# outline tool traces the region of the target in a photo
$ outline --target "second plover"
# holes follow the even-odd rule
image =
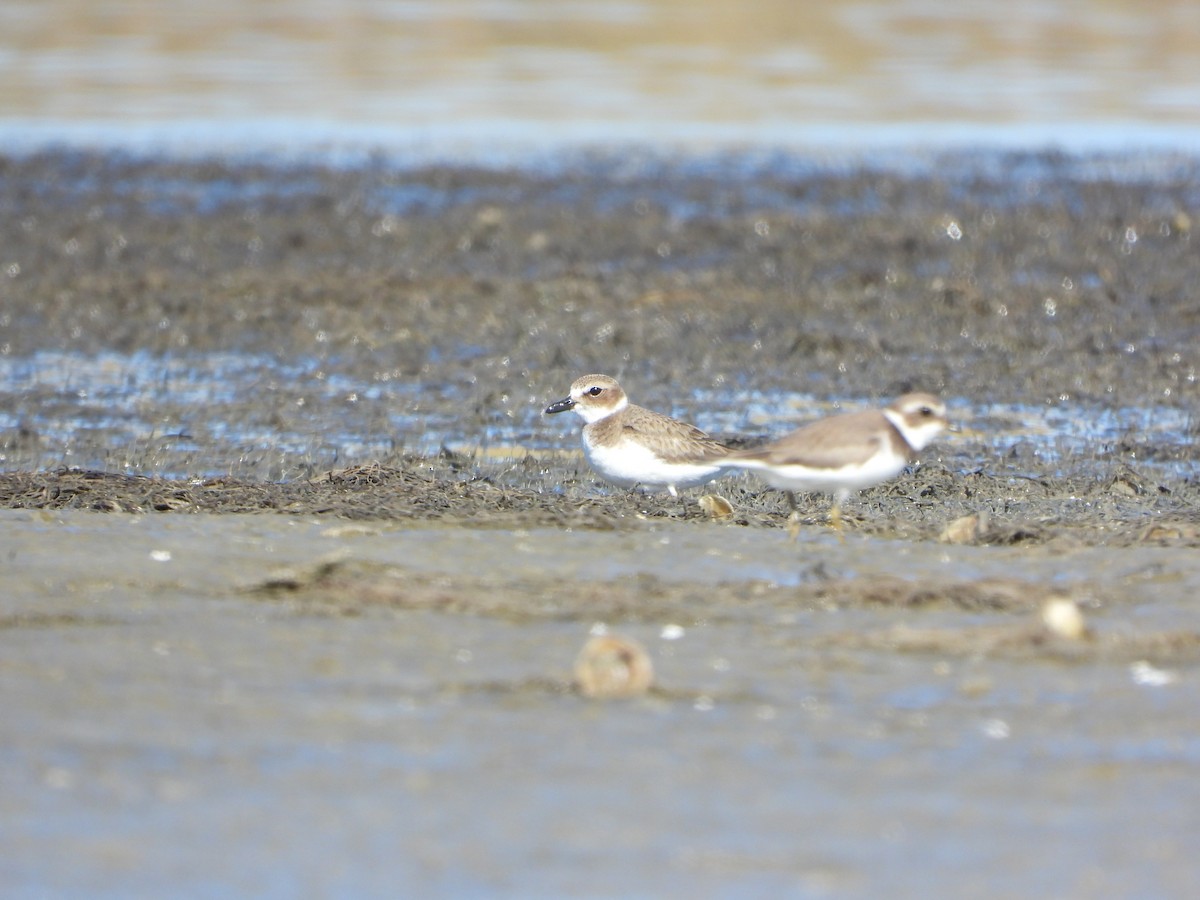
[[[841,506],[852,492],[882,483],[900,474],[919,452],[948,427],[945,404],[929,393],[911,393],[901,396],[885,408],[837,415],[810,423],[763,447],[730,452],[712,461],[721,468],[751,470],[773,487],[786,491],[791,510],[790,529],[794,537],[798,526],[794,491],[820,491],[834,494],[829,521],[841,533]]]
[[[582,442],[585,455],[592,468],[607,481],[623,487],[666,488],[672,496],[678,496],[677,490],[706,483],[719,475],[722,467],[716,462],[728,452],[725,447],[694,426],[630,403],[617,381],[607,375],[593,374],[578,378],[571,386],[569,396],[548,406],[544,413],[553,414],[573,410],[585,420]]]

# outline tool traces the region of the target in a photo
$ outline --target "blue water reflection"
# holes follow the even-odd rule
[[[309,357],[284,361],[263,355],[227,353],[162,357],[146,353],[84,355],[46,350],[27,357],[0,356],[0,434],[36,435],[36,443],[0,451],[0,469],[67,465],[178,477],[223,475],[295,477],[312,470],[375,461],[402,450],[428,456],[444,447],[470,454],[482,450],[490,459],[579,446],[576,426],[547,425],[541,414],[544,398],[511,396],[481,430],[456,411],[483,405],[485,386],[466,376],[461,381],[396,379],[384,372],[367,381],[329,369],[328,362]],[[1171,406],[1122,408],[1064,402],[1044,405],[976,404],[951,397],[951,410],[961,430],[945,451],[953,458],[973,458],[983,465],[1000,460],[1010,469],[1043,475],[1114,458],[1173,477],[1185,477],[1193,464],[1180,449],[1190,446],[1193,423],[1188,411]],[[764,392],[742,384],[694,391],[686,409],[673,410],[715,435],[777,436],[819,416],[871,404],[871,398],[848,398],[836,404],[805,393]],[[154,467],[189,457],[198,468],[182,471]],[[257,394],[249,419],[241,398]],[[268,473],[258,468],[266,455],[271,459]]]

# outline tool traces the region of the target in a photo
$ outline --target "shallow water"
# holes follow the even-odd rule
[[[998,657],[838,648],[822,639],[901,626],[955,630],[1021,621],[1026,613],[799,605],[753,587],[763,578],[788,580],[820,563],[842,578],[882,571],[911,578],[1006,574],[1017,560],[1030,585],[1063,570],[1093,572],[1082,584],[1093,626],[1104,633],[1190,627],[1200,572],[1193,553],[1149,549],[1120,557],[1089,550],[1076,557],[852,539],[841,545],[814,532],[791,545],[777,532],[668,524],[626,534],[553,532],[476,534],[468,530],[354,530],[280,517],[143,517],[5,512],[3,642],[7,730],[0,773],[7,885],[13,896],[253,893],[259,896],[432,894],[572,896],[712,893],[922,897],[953,887],[956,895],[1185,896],[1192,885],[1199,749],[1192,662]],[[460,576],[464,557],[506,592],[574,578],[583,586],[622,572],[677,579],[691,617],[607,623],[646,644],[664,691],[640,701],[593,703],[558,689],[595,619],[584,601],[542,618],[364,607],[348,616],[242,594],[276,565],[301,566],[330,554]],[[745,585],[744,601],[729,606],[702,597],[717,580]],[[663,582],[650,581],[646,597],[662,597]]]
[[[526,453],[578,448],[578,424],[573,416],[543,417],[542,409],[557,396],[507,396],[493,424],[474,432],[476,421],[457,412],[480,405],[482,391],[475,379],[416,381],[389,378],[361,381],[316,359],[281,362],[266,356],[229,353],[164,356],[106,353],[92,356],[46,351],[27,358],[0,354],[0,433],[22,431],[38,437],[0,451],[0,470],[39,469],[63,465],[177,478],[230,476],[280,479],[381,459],[401,450],[427,456],[445,448],[491,460],[523,457]],[[1190,410],[1171,407],[1101,407],[1065,402],[1055,405],[979,404],[954,396],[947,397],[959,435],[950,439],[960,455],[981,459],[1015,452],[1032,473],[1051,474],[1113,450],[1123,439],[1135,436],[1139,446],[1125,451],[1121,457],[1162,478],[1177,479],[1192,474],[1194,460],[1171,449],[1190,446],[1195,422]],[[671,411],[715,435],[777,436],[819,416],[871,405],[871,398],[848,398],[836,404],[804,393],[762,391],[730,385],[721,390],[693,388]],[[252,394],[278,398],[278,404],[291,407],[290,429],[277,420],[247,419],[243,398]]]
[[[1071,0],[1054,4],[864,0],[838,5],[761,0],[748,5],[660,0],[612,3],[511,0],[344,4],[277,0],[250,8],[225,0],[208,4],[201,16],[188,4],[14,0],[4,5],[0,43],[0,125],[8,141],[76,140],[171,147],[178,152],[210,148],[384,145],[426,157],[466,151],[491,159],[553,144],[649,142],[798,145],[814,148],[911,144],[1055,145],[1082,148],[1196,144],[1200,21],[1188,0],[1155,4]]]

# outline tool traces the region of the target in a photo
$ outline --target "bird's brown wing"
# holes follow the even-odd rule
[[[723,456],[728,453],[728,449],[695,426],[638,406],[630,405],[624,410],[619,427],[625,432],[652,447],[665,461],[673,463],[696,462]]]
[[[825,418],[806,425],[765,446],[728,454],[730,460],[753,460],[776,466],[795,465],[816,468],[839,468],[846,465],[864,463],[876,452],[883,441],[898,442],[905,453],[903,440],[888,420],[877,409]]]

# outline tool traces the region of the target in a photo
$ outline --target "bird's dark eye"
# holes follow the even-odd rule
[[[934,413],[933,409],[927,406],[923,406],[919,411],[923,417],[932,417]]]
[[[598,386],[594,386],[586,392],[589,395],[594,397],[597,396],[603,392],[602,388]]]

